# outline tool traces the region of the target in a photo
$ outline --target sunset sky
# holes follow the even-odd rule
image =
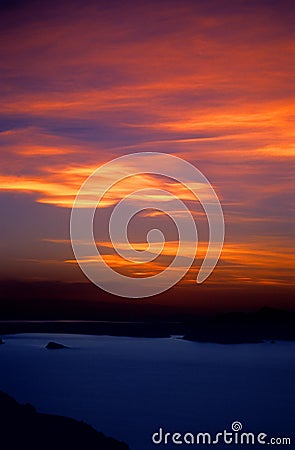
[[[163,152],[181,157],[193,164],[209,179],[222,204],[226,228],[225,243],[219,263],[205,284],[215,290],[236,287],[243,289],[281,289],[281,306],[291,306],[289,299],[283,297],[295,287],[294,270],[294,128],[295,106],[294,83],[295,3],[287,0],[132,1],[3,1],[0,5],[0,94],[0,188],[1,213],[0,230],[0,282],[35,282],[89,283],[75,261],[70,242],[69,219],[74,199],[82,183],[97,167],[119,156],[137,152]],[[132,188],[158,187],[167,189],[184,199],[200,228],[200,242],[195,264],[180,284],[184,288],[199,290],[195,284],[196,274],[206,251],[208,232],[203,211],[187,190],[171,180],[149,175],[143,175],[120,184],[106,196],[100,209],[101,219],[95,226],[95,236],[106,260],[119,271],[130,276],[152,275],[164,269],[175,253],[177,236],[169,218],[154,210],[144,212],[130,224],[130,235],[137,249],[145,249],[147,230],[161,226],[167,239],[162,255],[153,262],[139,265],[128,263],[114,253],[108,240],[106,224],[112,208]]]

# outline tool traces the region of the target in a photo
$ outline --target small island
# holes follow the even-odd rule
[[[49,350],[63,349],[68,348],[68,347],[62,344],[52,341],[50,341],[46,346],[45,348]]]

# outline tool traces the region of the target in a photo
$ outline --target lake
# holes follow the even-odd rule
[[[227,345],[200,343],[185,341],[176,337],[168,338],[137,338],[102,336],[38,334],[19,334],[4,337],[5,344],[0,346],[0,388],[20,402],[33,404],[39,412],[52,413],[83,420],[105,434],[127,442],[132,450],[147,450],[159,448],[192,448],[189,444],[178,445],[167,438],[170,443],[153,444],[152,435],[162,427],[163,432],[180,433],[182,437],[186,433],[210,432],[214,435],[225,430],[232,431],[232,422],[241,422],[244,432],[267,433],[266,439],[287,436],[294,439],[295,407],[295,373],[294,342]],[[46,350],[45,345],[50,341],[56,341],[71,348],[57,350]],[[219,444],[218,448],[228,448],[230,445]]]

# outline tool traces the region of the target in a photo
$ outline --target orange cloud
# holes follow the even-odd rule
[[[289,198],[295,184],[291,166],[294,155],[294,114],[293,37],[287,31],[290,18],[281,7],[270,6],[263,2],[246,2],[242,9],[222,10],[217,1],[209,2],[181,2],[169,9],[165,4],[152,3],[113,6],[103,9],[87,2],[76,9],[69,3],[53,5],[37,11],[20,9],[19,18],[8,10],[3,12],[3,33],[7,33],[7,43],[0,48],[1,92],[0,114],[4,124],[0,137],[1,164],[0,169],[0,189],[5,192],[32,193],[37,202],[70,209],[82,182],[101,164],[123,154],[134,151],[161,151],[175,154],[197,165],[212,182],[224,206],[228,233],[220,264],[210,279],[211,283],[237,283],[292,284],[290,249],[294,247],[289,226],[292,209]],[[138,187],[167,189],[190,205],[194,200],[192,193],[180,184],[147,175],[140,175],[115,185],[102,199],[101,206],[107,209]],[[150,265],[127,265],[113,253],[105,256],[112,265],[134,275],[161,270],[175,253],[175,242],[169,241],[164,248],[163,257]],[[163,213],[154,210],[145,212],[145,218],[163,220]],[[108,174],[110,182],[120,177],[120,166]],[[193,282],[194,267],[184,282]],[[194,217],[199,220],[203,213],[192,210]],[[201,246],[198,258],[202,258],[205,247]],[[144,203],[139,195],[133,200]],[[252,233],[257,242],[252,243]]]
[[[213,274],[206,282],[210,285],[220,284],[225,285],[239,284],[276,285],[288,286],[295,285],[293,275],[295,266],[292,249],[288,248],[288,241],[286,241],[282,247],[282,240],[277,239],[277,241],[272,243],[272,249],[270,250],[269,241],[266,239],[258,244],[257,242],[249,243],[240,242],[234,243],[225,243],[220,260]],[[162,254],[150,263],[132,262],[119,256],[114,250],[113,245],[109,242],[99,242],[100,251],[106,263],[115,270],[127,276],[135,277],[140,276],[152,276],[164,270],[169,265],[176,254],[178,247],[178,241],[166,241]],[[198,251],[196,257],[191,269],[181,283],[185,285],[195,283],[197,275],[201,262],[204,258],[207,250],[207,242],[199,242]],[[146,242],[137,242],[132,245],[137,250],[144,250],[148,247]],[[125,251],[128,258],[128,250],[125,244],[117,243],[116,248]],[[82,261],[87,264],[98,264],[96,259],[85,259]],[[187,242],[187,251],[190,255],[191,242]],[[66,260],[67,263],[77,264],[77,260]]]

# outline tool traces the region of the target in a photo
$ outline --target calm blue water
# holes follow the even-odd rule
[[[202,431],[216,433],[225,429],[231,431],[231,422],[240,421],[247,432],[266,432],[270,437],[291,436],[295,445],[294,427],[295,421],[295,360],[294,355],[295,343],[223,345],[187,342],[176,338],[160,339],[76,335],[22,334],[5,337],[6,344],[0,347],[0,388],[21,402],[34,404],[38,411],[63,415],[86,421],[98,430],[127,442],[132,450],[147,450],[159,448],[191,448],[191,445],[154,445],[150,437],[161,427],[167,432],[196,433]],[[43,347],[51,340],[66,344],[70,349],[48,351]]]

